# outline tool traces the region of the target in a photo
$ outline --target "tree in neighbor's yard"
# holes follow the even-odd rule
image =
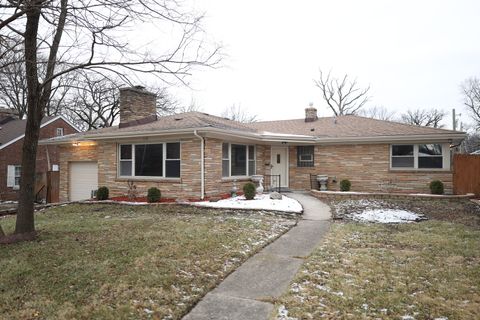
[[[372,107],[359,110],[358,115],[370,118],[381,120],[389,121],[393,120],[395,113],[396,112],[388,110],[386,107],[382,106],[374,106]]]
[[[471,116],[474,121],[476,130],[480,130],[480,79],[476,78],[477,77],[473,77],[466,80],[461,86],[462,92],[463,94],[464,104]]]
[[[221,116],[228,119],[244,123],[252,123],[258,121],[258,115],[250,113],[249,111],[244,108],[241,107],[241,105],[236,105],[234,104],[229,107],[227,107],[222,111]]]
[[[401,115],[399,120],[400,122],[412,125],[432,127],[435,128],[441,128],[445,126],[441,122],[447,114],[444,111],[436,109],[417,109],[415,110],[410,110],[405,113]]]
[[[371,87],[361,88],[359,87],[356,79],[350,80],[346,73],[341,79],[332,77],[330,72],[326,75],[320,70],[320,76],[318,80],[314,80],[315,86],[319,88],[322,94],[322,98],[333,112],[335,116],[357,114],[369,99],[368,93]]]
[[[200,26],[201,17],[185,9],[177,0],[142,0],[122,1],[100,0],[41,0],[15,1],[0,2],[0,58],[11,52],[23,48],[22,62],[24,62],[27,88],[27,120],[22,152],[21,184],[15,230],[15,234],[33,237],[35,233],[34,216],[34,183],[36,167],[35,163],[39,138],[40,124],[51,98],[55,80],[63,76],[72,75],[81,69],[85,72],[116,75],[126,81],[155,76],[164,81],[178,81],[185,83],[187,77],[195,66],[213,66],[219,62],[219,47],[206,45],[202,38],[203,31]],[[140,43],[141,37],[130,39],[125,38],[126,32],[137,28],[144,34],[151,35],[150,46]],[[8,66],[1,61],[0,68]],[[5,46],[6,42],[13,42],[11,46]],[[159,32],[162,28],[168,32]],[[22,41],[13,41],[18,37]],[[147,27],[148,33],[142,32]],[[161,38],[166,34],[168,39]]]

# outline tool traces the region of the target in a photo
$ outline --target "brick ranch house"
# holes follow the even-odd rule
[[[451,145],[458,144],[466,135],[462,132],[414,126],[354,116],[346,116],[318,118],[316,108],[307,108],[303,119],[261,122],[246,124],[198,112],[190,112],[157,118],[155,107],[155,96],[140,87],[120,89],[120,124],[116,126],[42,141],[42,145],[55,145],[59,146],[60,182],[60,201],[75,200],[89,198],[92,190],[100,186],[108,186],[111,196],[125,195],[128,189],[127,182],[132,180],[142,194],[151,186],[159,187],[164,197],[197,198],[230,192],[234,179],[240,187],[254,174],[265,175],[280,175],[282,187],[293,189],[310,189],[310,174],[324,174],[329,176],[329,189],[338,190],[341,179],[349,179],[352,183],[352,191],[379,191],[382,185],[388,185],[391,192],[410,193],[429,193],[429,181],[437,179],[445,183],[447,193],[452,193]]]
[[[14,201],[18,200],[20,181],[23,140],[26,124],[26,120],[19,119],[14,112],[8,109],[0,109],[0,173],[0,201]],[[61,116],[56,116],[52,117],[46,117],[42,120],[40,132],[40,139],[44,139],[77,133],[78,131],[74,126]],[[41,177],[45,172],[58,170],[59,166],[58,147],[54,145],[44,146],[39,146],[36,163],[37,169],[37,177]]]

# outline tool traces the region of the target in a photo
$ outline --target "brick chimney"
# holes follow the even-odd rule
[[[120,88],[120,122],[119,126],[120,128],[132,126],[149,123],[157,120],[156,107],[156,94],[146,91],[144,87],[140,86],[136,86],[134,87]]]
[[[317,120],[318,118],[317,113],[317,109],[313,107],[313,103],[311,103],[310,102],[309,107],[305,108],[305,122],[312,122]]]

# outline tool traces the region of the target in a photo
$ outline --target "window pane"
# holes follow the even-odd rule
[[[228,159],[226,160],[222,160],[222,177],[228,177],[229,175],[229,161]]]
[[[166,149],[167,154],[166,159],[180,159],[180,143],[167,143],[167,151]]]
[[[231,147],[231,175],[234,176],[244,176],[247,174],[246,151],[246,146],[244,145],[238,145],[232,144]]]
[[[132,161],[120,161],[120,175],[123,176],[131,176],[132,174]]]
[[[255,150],[254,146],[248,146],[248,159],[250,160],[254,160],[255,158],[255,153],[254,149]]]
[[[248,174],[249,176],[254,175],[255,175],[255,160],[249,160],[248,163]]]
[[[228,148],[229,144],[227,143],[223,143],[222,146],[222,159],[228,159]]]
[[[442,156],[442,146],[439,144],[426,144],[424,145],[419,145],[419,156],[438,155]]]
[[[443,168],[443,157],[434,157],[431,156],[427,157],[419,157],[418,160],[418,167],[421,168]]]
[[[392,157],[392,167],[413,168],[414,166],[414,157]]]
[[[148,144],[146,145],[135,145],[135,176],[162,176],[163,172],[163,144]]]
[[[413,145],[392,145],[392,155],[395,156],[413,156],[414,152],[413,149]]]
[[[166,160],[166,177],[180,177],[180,160]]]
[[[313,167],[314,165],[314,146],[298,146],[297,149],[297,166],[300,167]]]
[[[132,145],[121,145],[120,148],[120,159],[132,159]]]

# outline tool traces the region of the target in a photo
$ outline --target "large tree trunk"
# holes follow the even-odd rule
[[[43,112],[40,85],[38,80],[37,67],[37,38],[40,14],[40,10],[35,1],[31,4],[27,13],[27,17],[25,33],[25,60],[27,80],[27,120],[22,151],[22,157],[19,202],[16,221],[15,234],[32,233],[35,231],[34,220],[34,194],[37,150],[40,127]]]

